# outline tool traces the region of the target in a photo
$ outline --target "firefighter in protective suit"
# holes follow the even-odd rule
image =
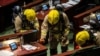
[[[50,51],[51,55],[56,54],[57,54],[57,46],[60,41],[61,44],[62,52],[63,52],[67,51],[67,47],[69,42],[67,38],[67,34],[68,36],[70,29],[69,31],[70,27],[70,23],[66,14],[62,12],[62,15],[61,12],[60,14],[58,10],[54,9],[50,10],[50,11],[45,17],[41,27],[41,35],[40,42],[44,43],[47,35],[48,39],[48,43],[50,44]]]
[[[100,11],[96,11],[96,13],[91,13],[89,16],[85,17],[83,21],[86,22],[88,22],[90,24],[91,28],[90,30],[92,30],[93,34],[95,37],[95,41],[96,45],[100,46],[100,23],[98,19],[99,19],[97,16],[98,13],[100,13]]]
[[[88,42],[86,41],[89,41],[90,37],[89,33],[87,32],[89,31],[84,30],[79,32],[76,34],[75,42],[80,46],[78,47],[81,47],[88,46]]]
[[[34,30],[39,30],[39,24],[38,20],[36,16],[35,10],[33,9],[25,9],[21,15],[18,15],[16,16],[14,21],[15,27],[16,32],[20,32],[24,30],[31,30],[29,29],[33,30],[36,29]]]
[[[95,37],[93,33],[94,32],[92,32],[89,30],[84,30],[80,31],[76,34],[75,41],[78,46],[78,49],[84,47],[91,45],[93,45],[94,44],[95,46]]]
[[[83,18],[83,22],[87,25],[91,27],[88,28],[78,32],[76,35],[75,39],[76,45],[77,43],[79,47],[83,47],[88,46],[94,44],[95,44],[95,38],[94,33],[96,29],[97,31],[97,27],[96,20],[97,22],[96,17],[94,13],[91,13],[90,15]],[[85,26],[85,28],[86,28],[86,27]]]

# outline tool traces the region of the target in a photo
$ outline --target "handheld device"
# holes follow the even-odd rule
[[[9,45],[12,51],[16,50],[18,47],[16,43],[14,42],[10,44]]]

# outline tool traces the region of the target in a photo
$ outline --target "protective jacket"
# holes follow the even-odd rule
[[[24,16],[22,16],[18,15],[18,17],[17,15],[14,21],[15,27],[16,32],[19,32],[21,30],[25,30],[34,29],[39,30],[39,23],[37,18],[36,17],[34,21],[30,21],[26,20]]]
[[[60,18],[58,22],[56,24],[52,25],[49,23],[47,19],[48,19],[48,15],[45,16],[47,17],[45,17],[41,27],[41,38],[44,38],[44,40],[47,36],[49,39],[48,40],[50,44],[50,48],[52,49],[57,48],[57,46],[60,40],[62,46],[69,44],[68,43],[67,34],[68,36],[70,29],[69,31],[70,27],[70,23],[69,20],[67,16],[64,12],[59,13],[62,14],[59,16],[63,16],[58,18]]]

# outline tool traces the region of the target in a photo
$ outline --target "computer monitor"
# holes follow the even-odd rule
[[[32,32],[27,34],[23,35],[23,44],[29,44],[33,42],[36,42],[38,39],[37,34],[38,36],[38,31],[36,30],[32,30]]]

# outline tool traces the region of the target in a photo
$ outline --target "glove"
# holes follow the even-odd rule
[[[63,46],[65,46],[69,44],[69,40],[65,37],[62,37],[61,44]]]
[[[26,30],[20,30],[21,33],[24,32],[28,31]]]
[[[39,43],[44,44],[45,43],[45,39],[44,38],[40,38]]]

